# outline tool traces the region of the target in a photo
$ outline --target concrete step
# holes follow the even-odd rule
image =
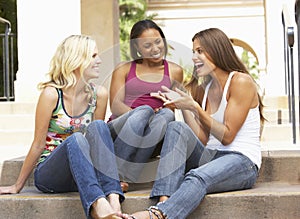
[[[29,129],[17,129],[13,130],[5,129],[1,129],[0,132],[0,138],[1,140],[0,147],[4,146],[19,145],[27,145],[32,143],[33,137],[33,130]]]
[[[300,183],[299,175],[300,171],[300,147],[299,150],[285,150],[263,151],[262,154],[262,164],[259,175],[258,182],[280,182],[287,183],[296,184]],[[9,185],[13,184],[16,180],[18,176],[25,157],[21,157],[5,161],[2,166],[2,170],[0,180],[0,185]],[[33,186],[33,176],[31,173],[31,176],[26,184],[28,186]]]
[[[296,184],[278,183],[257,183],[254,188],[247,190],[212,194],[206,195],[203,201],[187,219],[225,219],[223,218],[234,219],[277,218],[300,219],[300,210],[299,206],[300,200],[300,185]],[[26,187],[19,194],[13,195],[4,195],[0,196],[0,218],[11,219],[33,219],[59,219],[64,218],[81,219],[85,218],[82,208],[78,193],[44,194],[31,187]],[[145,209],[151,205],[155,204],[154,200],[149,200],[150,188],[125,193],[126,200],[122,204],[122,210],[127,213],[131,213]]]
[[[34,130],[34,114],[0,114],[0,122],[1,120],[0,126],[0,130],[14,130],[19,129]]]
[[[27,102],[21,103],[23,102],[1,102],[0,105],[0,115],[5,114],[34,114],[35,112],[36,103]]]
[[[283,109],[288,109],[289,105],[288,96],[284,95],[282,96],[264,96],[262,100],[263,104],[265,108]],[[299,98],[295,97],[295,103],[298,103],[298,99]]]
[[[276,125],[285,124],[291,123],[291,119],[289,115],[289,110],[287,109],[281,109],[272,108],[268,109],[264,109],[263,114],[266,120],[266,123],[273,124],[278,124]],[[297,121],[298,123],[299,119],[297,116]]]
[[[261,134],[261,141],[267,142],[270,141],[276,141],[287,142],[292,139],[293,135],[292,126],[292,124],[284,124],[280,125],[274,124],[265,123]],[[299,137],[298,131],[296,133],[298,138],[298,135]],[[296,129],[298,129],[298,125],[297,124]]]

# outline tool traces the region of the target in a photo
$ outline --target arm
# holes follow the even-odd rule
[[[24,186],[26,181],[31,173],[35,167],[38,160],[44,148],[48,128],[50,119],[52,114],[52,112],[56,105],[58,96],[57,91],[52,87],[46,87],[41,93],[36,107],[35,124],[34,139],[32,143],[31,147],[26,157],[22,167],[18,178],[15,184],[11,186],[4,187],[0,187],[0,194],[11,194],[20,192]]]
[[[186,122],[196,135],[201,141],[204,145],[206,145],[209,137],[209,132],[206,131],[202,125],[198,118],[196,118],[194,113],[189,110],[182,110],[183,116],[184,117],[184,121]]]
[[[121,64],[118,66],[116,68],[113,72],[111,81],[110,90],[110,105],[111,111],[114,115],[118,116],[123,114],[131,110],[131,108],[124,103],[125,97],[125,83],[127,75],[130,69],[130,61],[129,63]]]
[[[196,103],[194,105],[194,109],[198,114],[199,119],[205,130],[210,131],[210,133],[216,137],[223,145],[227,145],[231,143],[242,126],[247,116],[250,109],[255,107],[259,104],[256,87],[252,79],[249,75],[241,73],[237,73],[232,79],[227,96],[228,103],[224,114],[224,122],[220,123],[215,120]]]
[[[162,90],[165,92],[152,93],[151,95],[162,100],[164,103],[164,105],[170,108],[174,108],[181,109],[182,111],[185,122],[186,122],[201,141],[204,144],[206,144],[208,140],[209,133],[206,131],[197,117],[197,113],[195,109],[194,108],[194,104],[196,103],[192,97],[184,92],[177,88],[175,88],[175,91],[171,90],[164,86],[162,86]]]
[[[97,120],[104,120],[106,115],[107,104],[108,100],[108,92],[106,88],[102,86],[99,86],[97,90],[97,99],[96,108],[94,114],[94,119]]]

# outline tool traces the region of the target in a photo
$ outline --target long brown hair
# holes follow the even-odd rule
[[[201,31],[195,34],[192,39],[192,43],[196,39],[200,41],[205,53],[212,63],[224,71],[229,72],[236,71],[251,75],[249,73],[245,65],[237,55],[230,40],[224,32],[217,28],[210,28]],[[194,99],[201,105],[201,96],[199,95],[201,90],[203,91],[204,88],[210,80],[210,76],[206,76],[200,79],[200,85],[199,80],[194,67],[193,76],[190,81],[186,84],[186,88],[190,91]],[[257,92],[259,99],[259,108],[261,121],[263,124],[264,118],[262,114],[263,106],[261,98]],[[256,83],[254,79],[252,80]]]

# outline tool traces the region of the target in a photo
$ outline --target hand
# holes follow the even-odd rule
[[[10,186],[0,187],[0,195],[5,194],[14,194],[18,193],[17,189],[15,185]]]
[[[162,86],[162,90],[164,91],[153,92],[149,94],[153,97],[155,97],[161,100],[165,103],[166,103],[173,99],[179,98],[181,96],[178,93],[164,86]],[[174,111],[176,107],[173,105],[164,105],[165,108],[169,108],[170,110]]]
[[[175,91],[171,90],[164,86],[162,86],[162,90],[166,92],[163,93],[166,100],[165,102],[164,100],[164,106],[169,107],[174,107],[178,109],[195,111],[196,110],[195,103],[194,99],[191,96],[177,88],[175,88]]]
[[[153,92],[149,94],[153,97],[155,97],[163,101],[164,103],[170,101],[168,100],[172,100],[180,97],[180,93],[179,95],[176,91],[171,90],[165,86],[162,86],[163,93],[162,91],[154,92]]]

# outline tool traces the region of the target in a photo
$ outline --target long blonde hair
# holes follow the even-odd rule
[[[60,89],[75,86],[76,82],[76,78],[73,72],[79,68],[80,74],[84,81],[83,73],[85,69],[89,66],[92,60],[93,55],[96,44],[95,40],[89,36],[83,35],[71,35],[62,41],[59,45],[54,55],[51,60],[49,72],[47,73],[49,80],[38,84],[38,88],[42,89],[48,86],[52,86]],[[87,85],[87,89],[90,90],[87,82],[85,81]]]

